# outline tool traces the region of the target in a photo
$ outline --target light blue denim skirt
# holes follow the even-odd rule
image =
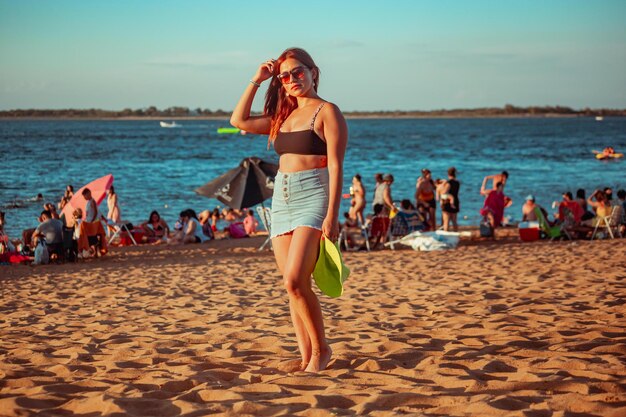
[[[309,170],[287,173],[278,172],[275,178],[271,212],[271,238],[292,232],[298,227],[308,227],[321,230],[323,221],[327,214],[329,190],[329,176],[327,168],[318,168]]]

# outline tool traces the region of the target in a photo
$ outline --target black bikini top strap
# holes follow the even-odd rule
[[[325,102],[322,102],[316,110],[311,121],[310,130],[314,130],[314,124],[317,116],[319,112],[325,104]]]

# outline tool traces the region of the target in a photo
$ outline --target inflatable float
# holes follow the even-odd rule
[[[615,153],[606,155],[606,154],[605,154],[600,153],[596,154],[596,159],[601,160],[614,159],[618,159],[623,157],[625,155],[622,153]]]
[[[217,133],[220,134],[238,134],[240,133],[240,129],[239,128],[231,127],[221,127],[217,129]]]

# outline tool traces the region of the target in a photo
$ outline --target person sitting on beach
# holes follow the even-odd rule
[[[613,204],[613,195],[612,188],[610,187],[605,187],[603,190],[607,200],[607,203],[612,206]]]
[[[198,216],[198,220],[202,228],[202,232],[207,239],[210,240],[215,238],[213,230],[211,224],[211,212],[208,210],[203,210]]]
[[[229,222],[230,223],[236,222],[238,220],[238,216],[236,214],[234,209],[232,208],[227,208],[229,209],[224,209],[222,213],[225,221]]]
[[[426,220],[422,214],[418,211],[415,208],[409,199],[403,199],[400,204],[400,210],[392,220],[393,226],[392,231],[394,236],[403,236],[415,231],[422,231],[426,229]]]
[[[33,246],[35,248],[41,238],[45,239],[46,246],[52,251],[58,250],[59,246],[63,244],[63,223],[61,220],[52,218],[51,213],[45,209],[40,216],[41,223],[35,230],[33,237]]]
[[[211,227],[214,233],[217,231],[217,223],[220,219],[221,218],[220,211],[218,207],[216,207],[211,213],[210,217]]]
[[[576,200],[575,200],[580,206],[583,211],[583,215],[581,219],[583,221],[591,219],[595,216],[594,212],[589,210],[585,191],[584,189],[578,189],[576,193]]]
[[[0,210],[0,254],[3,254],[11,252],[15,252],[15,248],[4,229],[5,225],[5,213]]]
[[[567,217],[567,212],[571,213],[573,222],[576,225],[580,223],[582,219],[584,212],[580,205],[573,199],[572,193],[568,191],[563,194],[563,200],[559,203],[558,210],[558,219],[560,223],[563,223]]]
[[[481,187],[480,194],[486,196],[492,191],[496,191],[498,187],[497,185],[498,183],[502,184],[502,189],[503,191],[510,174],[506,171],[502,171],[502,173],[488,176],[484,177]],[[491,180],[492,182],[492,187],[488,189],[486,184]]]
[[[480,214],[488,221],[494,231],[498,227],[502,224],[502,220],[504,216],[504,210],[506,203],[506,198],[503,192],[503,184],[499,182],[496,185],[496,190],[488,193],[482,209],[480,210]]]
[[[254,211],[250,209],[249,211],[248,209],[247,215],[243,222],[243,224],[245,231],[247,235],[251,236],[257,233],[257,228],[259,224],[257,220],[255,219],[254,215]]]
[[[602,218],[611,215],[611,207],[604,192],[604,191],[596,189],[587,200],[587,203],[594,209],[595,213],[595,217],[587,220],[582,224],[594,227],[601,222]]]
[[[170,230],[168,224],[160,216],[158,212],[155,210],[150,213],[148,220],[144,222],[140,225],[148,239],[149,242],[154,242],[159,241],[166,237],[170,235]]]
[[[361,176],[357,174],[352,178],[351,196],[352,194],[351,207],[349,213],[351,218],[359,221],[362,226],[365,222],[363,212],[365,208],[366,204],[365,195],[365,190],[363,185]]]
[[[539,221],[535,213],[535,208],[539,206],[535,202],[535,197],[531,194],[526,197],[524,205],[522,207],[522,221],[526,222],[531,221]]]
[[[432,178],[431,171],[425,168],[421,171],[423,175],[419,177],[416,184],[416,190],[415,197],[417,206],[423,206],[428,212],[428,218],[429,230],[436,230],[436,186]]]
[[[384,207],[381,203],[374,206],[374,215],[371,219],[371,224],[369,234],[370,241],[370,245],[372,249],[376,249],[379,243],[385,243],[387,238],[387,234],[390,224],[390,220],[388,214],[385,213]]]
[[[209,239],[202,233],[202,226],[200,223],[194,210],[190,209],[186,209],[179,214],[184,226],[183,229],[182,242],[180,242],[184,244],[195,243],[201,243]]]

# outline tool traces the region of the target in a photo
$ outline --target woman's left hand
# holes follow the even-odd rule
[[[335,216],[335,218],[326,217],[323,222],[322,227],[322,234],[333,242],[337,240],[339,235],[339,227],[338,220]]]

